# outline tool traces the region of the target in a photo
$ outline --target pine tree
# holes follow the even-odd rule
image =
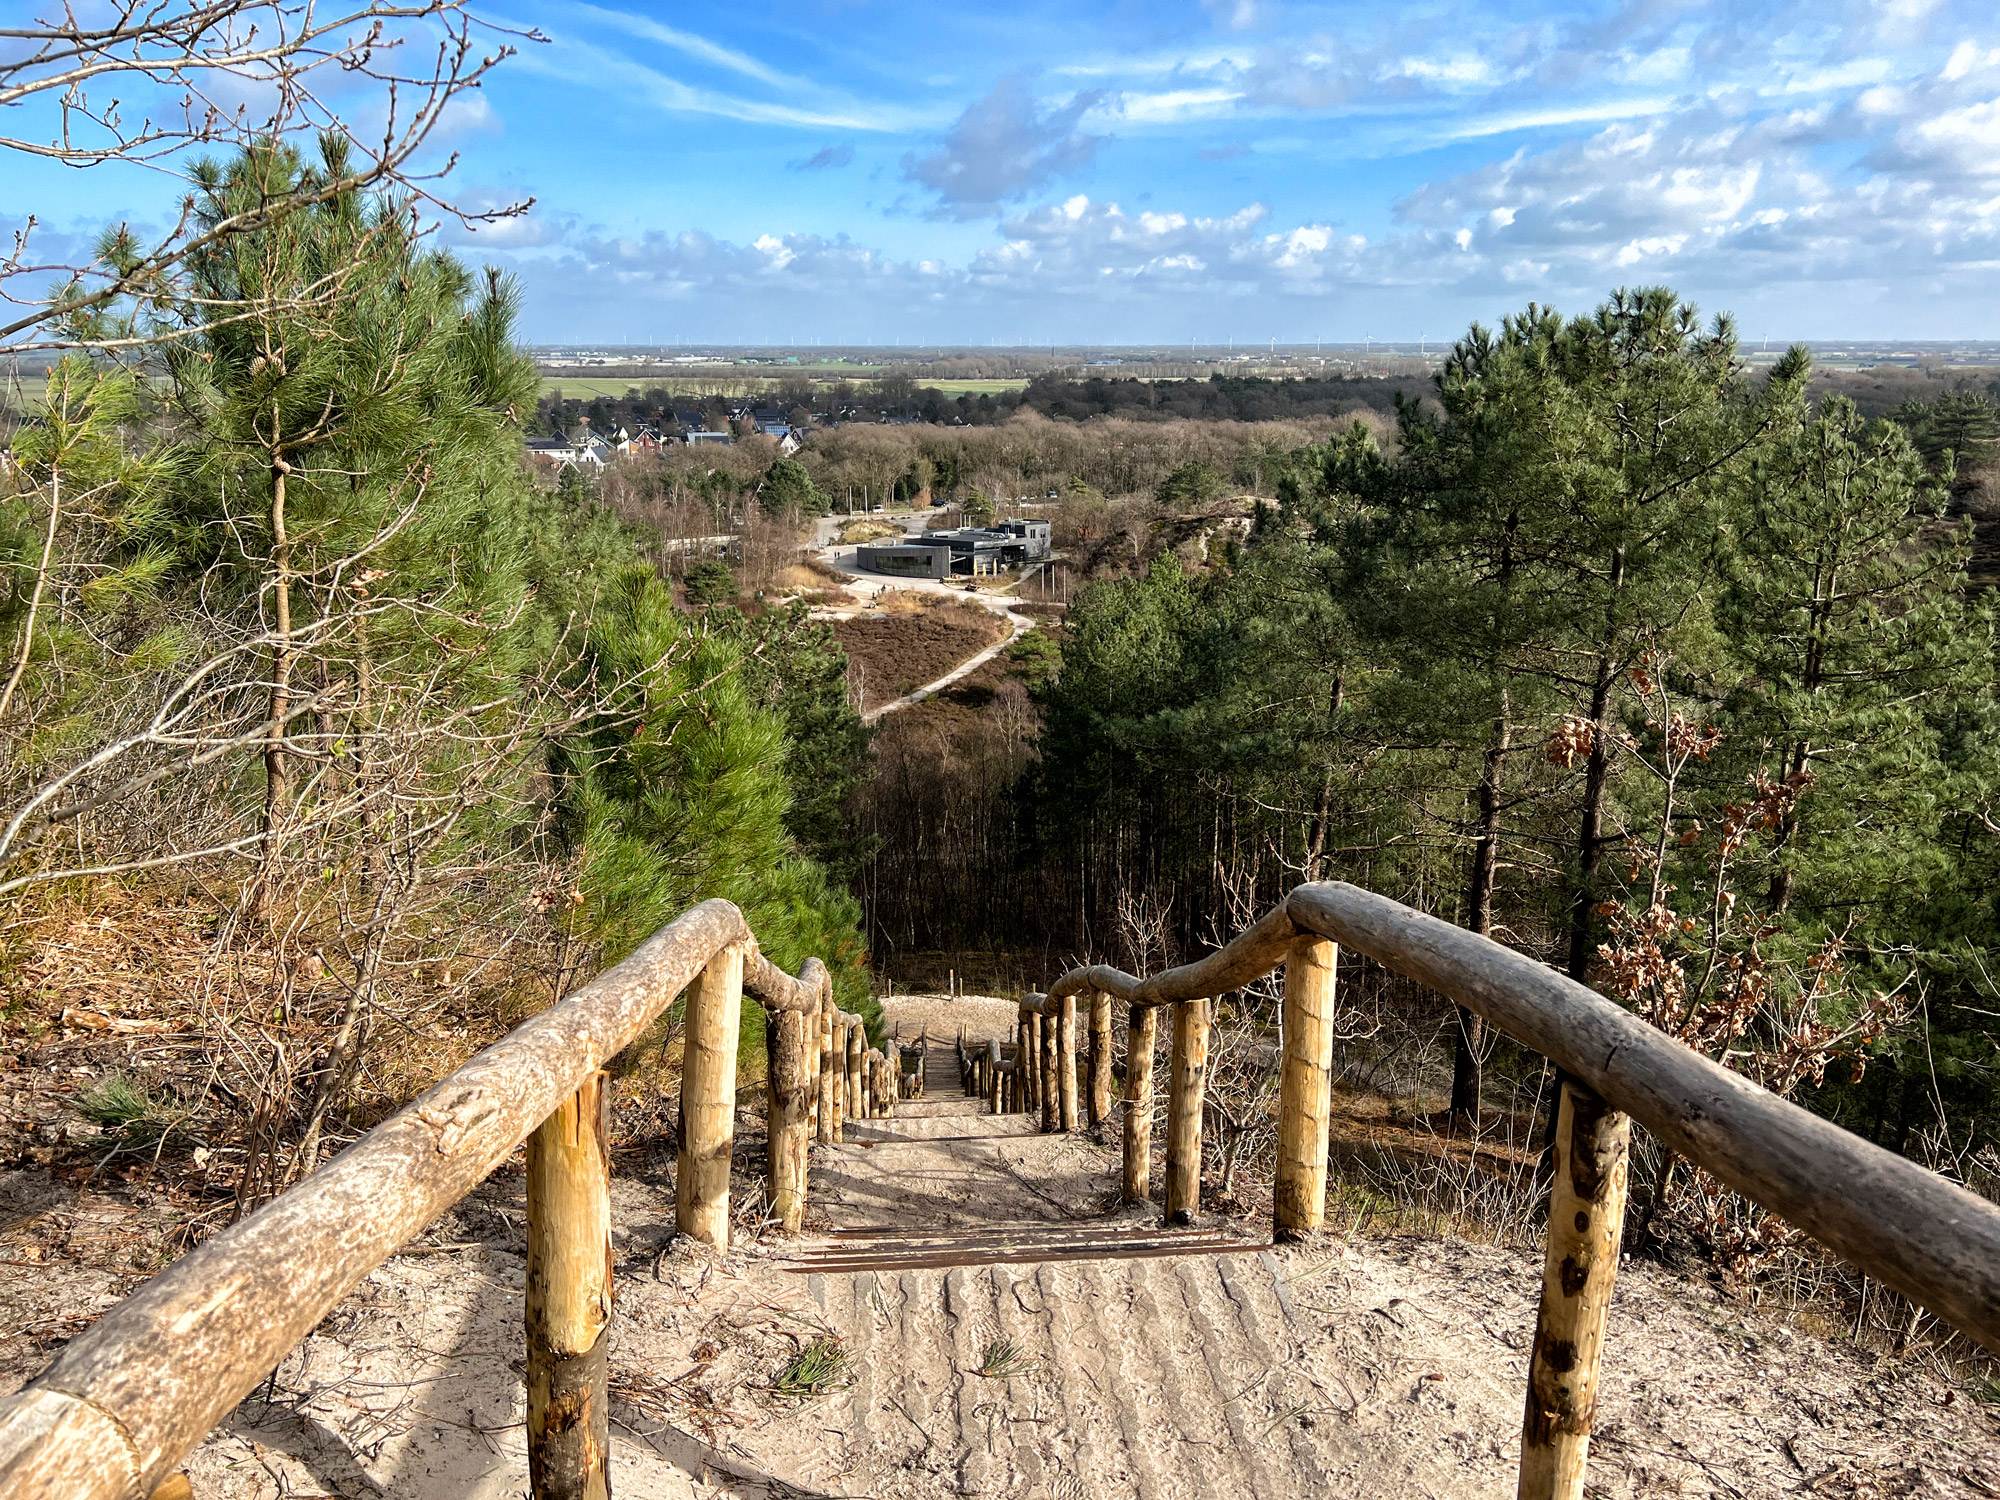
[[[1769,776],[1805,786],[1776,831],[1766,906],[1777,917],[1799,902],[1836,926],[1882,907],[1920,901],[1931,882],[1948,868],[1939,846],[1942,816],[1957,805],[1944,737],[1956,712],[1992,690],[1991,617],[1967,600],[1965,574],[1971,539],[1969,522],[1941,528],[1947,495],[1907,436],[1895,424],[1866,424],[1850,400],[1834,396],[1760,463],[1741,510],[1719,617],[1744,674],[1725,719],[1729,742],[1763,758]]]

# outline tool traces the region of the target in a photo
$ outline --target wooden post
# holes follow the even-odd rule
[[[802,1028],[806,1074],[806,1122],[808,1150],[818,1134],[822,1053],[821,1046],[821,1020],[824,998],[823,993],[819,1003],[803,1017]]]
[[[729,1197],[744,953],[733,944],[716,952],[688,993],[682,1081],[682,1134],[676,1178],[678,1230],[718,1249],[726,1249],[729,1236]]]
[[[1078,1076],[1076,1064],[1077,1008],[1075,995],[1066,995],[1061,1000],[1057,1036],[1057,1058],[1059,1105],[1059,1128],[1066,1133],[1076,1131],[1078,1124]]]
[[[785,1233],[794,1234],[801,1229],[805,1204],[807,1155],[809,1146],[807,1034],[808,1021],[817,1019],[801,1012],[782,1011],[767,1013],[766,1026],[773,1040],[769,1051],[767,1168],[772,1207]]]
[[[1166,1188],[1166,1220],[1173,1225],[1189,1225],[1199,1210],[1203,1107],[1206,1081],[1210,1000],[1203,998],[1175,1004],[1168,1121]]]
[[[865,1027],[858,1018],[848,1022],[845,1035],[846,1107],[849,1118],[863,1119],[868,1117],[864,1091],[864,1075]]]
[[[1123,1125],[1123,1174],[1122,1195],[1125,1202],[1145,1202],[1149,1196],[1154,1093],[1153,1067],[1158,1011],[1155,1007],[1131,1006],[1128,1016],[1125,1105]]]
[[[817,1140],[824,1145],[837,1144],[841,1139],[836,1091],[839,1074],[833,1055],[835,1006],[830,994],[824,1001],[818,1019],[817,1047],[818,1057],[818,1104],[816,1126]]]
[[[997,1039],[989,1039],[985,1060],[987,1095],[990,1114],[998,1115],[1003,1112],[1002,1079],[1000,1056],[1000,1045]]]
[[[1336,990],[1337,944],[1311,934],[1293,939],[1286,960],[1283,1021],[1284,1041],[1280,1095],[1280,1117],[1274,1193],[1274,1237],[1292,1240],[1321,1228],[1324,1222],[1330,1105],[1330,1082]]]
[[[530,1136],[526,1151],[527,1247],[525,1299],[528,1460],[534,1500],[609,1500],[608,1396],[608,1340],[613,1291],[607,1139],[608,1075],[599,1070]]]
[[[1629,1120],[1581,1085],[1566,1081],[1562,1087],[1555,1143],[1555,1176],[1551,1192],[1543,1291],[1531,1357],[1518,1490],[1519,1500],[1581,1500],[1605,1325],[1617,1267],[1627,1191]]]
[[[1090,1055],[1088,1110],[1088,1123],[1094,1127],[1103,1125],[1112,1115],[1114,1084],[1112,1022],[1112,996],[1099,991],[1092,999],[1090,1010]]]
[[[1054,1133],[1061,1128],[1061,1093],[1058,1062],[1060,1023],[1059,1014],[1042,1016],[1041,1050],[1038,1062],[1042,1103],[1041,1117],[1043,1132]]]
[[[1028,1062],[1025,1072],[1027,1111],[1033,1113],[1041,1108],[1042,1096],[1041,1085],[1042,1019],[1038,1014],[1031,1012],[1025,1015],[1023,1022],[1022,1048]]]

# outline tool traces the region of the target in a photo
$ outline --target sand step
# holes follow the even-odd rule
[[[796,1274],[859,1270],[892,1271],[1094,1260],[1124,1260],[1256,1252],[1266,1245],[1228,1230],[1148,1228],[1128,1223],[1084,1222],[1067,1224],[1043,1222],[970,1228],[911,1229],[873,1225],[835,1232],[824,1243],[800,1247],[781,1268]]]
[[[829,1273],[812,1284],[838,1292],[821,1300],[834,1331],[872,1368],[849,1392],[846,1420],[827,1423],[879,1458],[953,1477],[956,1492],[1029,1497],[1131,1496],[1138,1500],[1195,1500],[1221,1494],[1282,1500],[1325,1493],[1350,1444],[1336,1431],[1293,1421],[1303,1404],[1280,1302],[1270,1282],[1282,1273],[1272,1257],[1247,1251],[1228,1257],[969,1266]]]

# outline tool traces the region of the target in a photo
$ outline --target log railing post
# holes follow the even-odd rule
[[[613,1307],[607,1121],[609,1075],[599,1070],[529,1137],[526,1154],[527,1250],[525,1297],[528,1460],[534,1500],[609,1500],[608,1401],[608,1331]]]
[[[1290,943],[1285,973],[1279,1137],[1274,1188],[1274,1235],[1282,1240],[1296,1238],[1319,1229],[1324,1222],[1330,1105],[1330,1082],[1336,990],[1337,944],[1314,935],[1301,935]]]
[[[1060,1130],[1061,1116],[1061,1090],[1059,1076],[1060,1020],[1058,1007],[1056,1012],[1041,1016],[1041,1047],[1038,1062],[1042,1103],[1041,1115],[1042,1129],[1046,1134]]]
[[[1629,1119],[1577,1083],[1563,1083],[1555,1141],[1555,1174],[1550,1200],[1543,1291],[1531,1356],[1518,1489],[1519,1500],[1581,1500],[1606,1319],[1617,1267],[1626,1199],[1629,1143]]]
[[[1123,1127],[1123,1172],[1122,1195],[1126,1202],[1147,1201],[1150,1192],[1151,1152],[1154,1104],[1153,1062],[1156,1039],[1158,1008],[1131,1006],[1128,1015],[1125,1104]]]
[[[1090,1043],[1089,1062],[1088,1123],[1094,1127],[1103,1125],[1110,1117],[1113,1105],[1114,1072],[1113,1067],[1112,996],[1098,991],[1091,1000],[1089,1016]]]
[[[1175,1004],[1169,1107],[1166,1180],[1166,1221],[1172,1225],[1190,1225],[1199,1210],[1203,1112],[1207,1067],[1210,1000],[1203,998]]]
[[[786,1234],[795,1234],[801,1229],[805,1204],[807,1156],[809,1148],[807,1031],[809,1021],[817,1019],[802,1012],[780,1011],[767,1014],[766,1023],[773,1040],[769,1052],[769,1105],[767,1163],[772,1209]]]
[[[1077,1007],[1075,995],[1067,995],[1061,998],[1057,1026],[1057,1060],[1059,1111],[1059,1128],[1065,1132],[1074,1132],[1078,1126]]]
[[[990,1114],[997,1115],[1003,1112],[1002,1089],[1002,1076],[1000,1058],[1000,1045],[997,1039],[989,1039],[987,1051],[984,1055],[986,1090]]]
[[[866,1119],[868,1114],[864,1092],[864,1074],[865,1028],[858,1018],[849,1018],[844,1034],[846,1091],[846,1114],[851,1119]]]
[[[816,1051],[818,1056],[816,1137],[821,1145],[837,1144],[840,1139],[838,1106],[836,1100],[836,1084],[838,1072],[833,1055],[835,1005],[829,995],[824,1001],[817,1019]]]
[[[1023,1017],[1022,1049],[1027,1059],[1026,1080],[1028,1113],[1038,1112],[1042,1105],[1042,1035],[1043,1019],[1038,1013],[1028,1012]]]
[[[733,1137],[744,952],[733,944],[717,951],[688,992],[682,1076],[682,1132],[676,1177],[677,1227],[681,1232],[719,1249],[727,1249],[729,1228],[729,1187]]]
[[[823,992],[813,1009],[803,1015],[801,1031],[806,1071],[806,1119],[808,1148],[818,1135],[820,1108],[820,1077],[823,1058],[821,1044],[821,1020],[825,997]]]

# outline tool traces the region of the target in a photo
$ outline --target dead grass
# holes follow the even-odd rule
[[[857,519],[843,524],[839,531],[839,540],[845,544],[856,544],[887,537],[901,537],[904,529],[898,524],[870,519]]]
[[[876,611],[833,623],[833,627],[850,660],[850,682],[857,686],[864,711],[895,699],[945,675],[956,665],[1006,637],[1010,629],[1005,620],[983,607],[906,590],[884,591]]]
[[[824,592],[827,581],[819,572],[801,563],[786,567],[779,573],[777,581],[780,587],[789,590],[802,590],[816,592]]]

